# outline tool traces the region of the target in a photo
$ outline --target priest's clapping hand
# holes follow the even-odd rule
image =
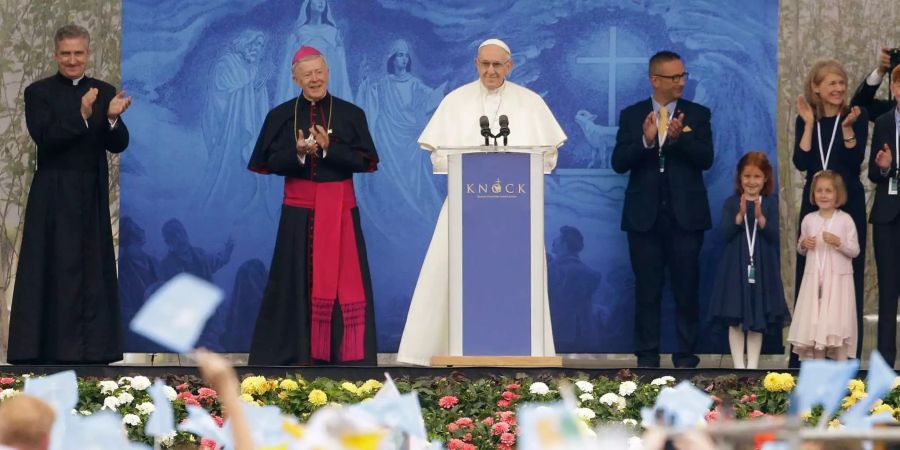
[[[667,140],[673,141],[678,139],[684,127],[683,123],[684,117],[684,113],[680,113],[677,117],[669,122],[667,126]]]
[[[311,135],[320,148],[327,150],[329,146],[330,142],[329,137],[327,130],[322,126],[318,124],[310,128]]]
[[[311,155],[316,158],[316,153],[318,150],[318,145],[316,141],[312,139],[308,140],[305,136],[302,128],[301,130],[297,130],[296,149],[298,156]]]
[[[647,116],[643,124],[643,133],[644,141],[649,145],[656,137],[658,132],[657,127],[657,121],[656,114],[651,111]]]
[[[120,114],[122,114],[130,105],[132,101],[132,96],[126,96],[124,91],[120,91],[110,102],[107,113],[108,120],[116,120]]]
[[[97,98],[99,91],[97,88],[91,88],[81,97],[81,106],[80,110],[82,118],[86,120],[90,117],[92,113],[92,109],[93,105]]]

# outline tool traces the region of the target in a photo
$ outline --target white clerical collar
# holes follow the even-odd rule
[[[85,74],[83,73],[79,78],[75,79],[71,79],[72,83],[73,86],[77,86],[80,82],[82,80],[85,78]]]

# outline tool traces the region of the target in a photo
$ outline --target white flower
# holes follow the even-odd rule
[[[104,381],[100,381],[98,384],[101,390],[101,394],[107,394],[112,393],[119,388],[118,384],[115,381],[108,380]]]
[[[131,393],[123,392],[117,396],[118,401],[120,405],[130,404],[134,399],[134,397]]]
[[[600,396],[599,402],[606,405],[611,406],[618,404],[619,400],[619,396],[614,393],[607,393]]]
[[[671,376],[662,376],[664,377],[657,378],[651,381],[651,385],[660,386],[666,385],[675,381],[675,378]]]
[[[628,439],[628,450],[643,450],[643,444],[642,439],[638,436],[633,436]]]
[[[144,402],[136,406],[137,411],[142,415],[147,415],[155,411],[155,406],[153,403],[149,402]]]
[[[550,391],[549,387],[545,383],[541,382],[535,382],[530,385],[529,389],[530,393],[538,395],[547,395]]]
[[[579,399],[583,402],[595,400],[592,394],[588,393],[584,393],[580,395],[579,394]]]
[[[88,416],[92,414],[92,412],[88,410],[82,410],[78,412],[83,416]]]
[[[70,412],[71,415],[77,415],[78,413],[79,412],[75,409],[72,409]]]
[[[634,427],[635,427],[639,424],[638,423],[635,419],[625,419],[622,421],[623,425]]]
[[[160,437],[161,439],[161,444],[166,447],[170,447],[174,444],[174,440],[177,435],[177,431],[173,431],[169,433]]]
[[[588,382],[589,381],[580,380],[575,383],[576,386],[583,392],[592,392],[594,387],[592,383]]]
[[[1,391],[0,392],[0,400],[4,400],[15,396],[20,394],[21,393],[17,390],[13,389],[5,389]]]
[[[624,397],[619,397],[617,401],[617,405],[616,406],[619,411],[624,411],[627,405],[626,400]]]
[[[117,382],[118,382],[119,385],[128,384],[130,384],[132,379],[132,377],[126,377],[120,377]]]
[[[174,388],[171,387],[166,385],[163,388],[165,395],[169,401],[175,401],[177,397],[177,393]]]
[[[108,409],[112,411],[116,411],[119,405],[119,401],[116,397],[112,396],[107,396],[104,400],[101,410]]]
[[[573,412],[577,417],[585,421],[593,420],[596,416],[596,413],[592,409],[588,408],[578,408]]]
[[[152,383],[150,381],[147,377],[143,376],[136,376],[131,379],[130,386],[134,389],[139,391],[143,391],[150,387]]]
[[[618,391],[620,396],[628,396],[632,394],[636,391],[637,387],[636,383],[632,381],[624,381],[619,385],[619,389]]]
[[[132,426],[136,426],[141,424],[142,422],[139,416],[138,416],[134,414],[127,414],[122,418],[122,422],[127,425]]]

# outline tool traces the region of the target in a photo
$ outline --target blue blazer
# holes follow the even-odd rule
[[[665,175],[668,180],[669,197],[672,211],[679,227],[685,230],[697,231],[711,229],[711,219],[707,193],[702,174],[712,166],[714,156],[709,109],[699,104],[679,98],[673,118],[684,112],[684,130],[676,141],[666,140],[662,149],[666,159]],[[658,141],[654,140],[652,149],[645,148],[642,140],[644,119],[654,109],[649,98],[626,108],[621,112],[616,142],[612,157],[612,167],[618,173],[631,172],[626,191],[621,227],[625,231],[645,232],[651,229],[656,220],[660,203],[660,184],[663,174],[659,173]]]

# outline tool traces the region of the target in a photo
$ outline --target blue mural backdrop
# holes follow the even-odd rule
[[[634,284],[624,234],[619,228],[626,177],[609,169],[619,110],[650,95],[646,59],[661,48],[680,52],[690,75],[685,96],[712,108],[716,159],[706,178],[714,218],[719,218],[722,201],[731,193],[735,162],[744,151],[762,149],[775,161],[775,104],[778,6],[776,1],[652,0],[499,0],[491,3],[474,0],[261,0],[185,2],[173,0],[124,0],[123,5],[123,88],[136,98],[128,116],[133,143],[121,162],[121,295],[126,321],[158,285],[183,270],[217,283],[228,296],[204,332],[200,344],[221,351],[246,351],[266,281],[278,217],[282,185],[280,178],[253,174],[244,168],[267,110],[299,93],[290,80],[289,58],[300,44],[313,45],[326,53],[331,71],[330,92],[364,107],[382,161],[377,172],[355,178],[374,282],[379,352],[396,352],[417,277],[447,185],[444,177],[431,175],[427,153],[416,147],[416,138],[444,94],[476,77],[473,61],[476,45],[487,37],[501,37],[512,46],[515,66],[509,78],[542,94],[569,136],[554,173],[546,177],[546,235],[552,316],[558,352],[631,352]],[[713,269],[724,245],[716,232],[707,233],[703,257],[702,303],[706,306]],[[724,331],[710,328],[702,352],[724,352]],[[151,351],[154,345],[128,334],[126,351]],[[663,342],[674,342],[674,325],[665,324]],[[664,317],[674,317],[673,301],[664,301]]]

